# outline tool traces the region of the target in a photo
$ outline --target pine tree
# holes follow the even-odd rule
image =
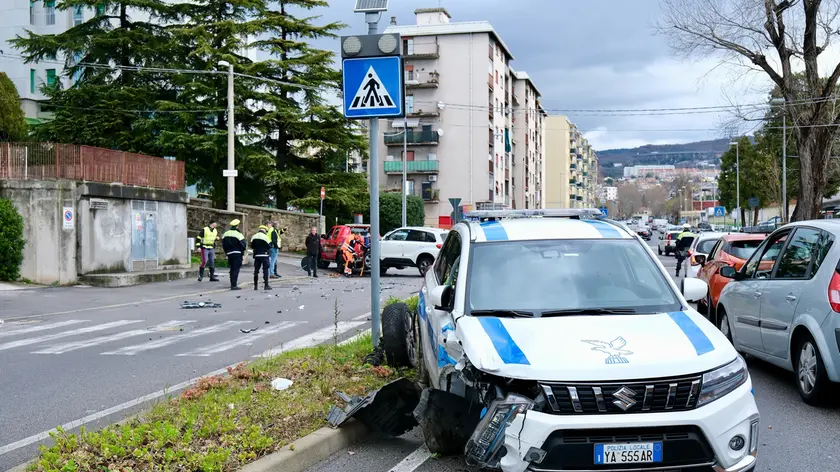
[[[96,16],[59,34],[36,34],[30,31],[11,41],[28,62],[49,60],[53,57],[63,57],[67,75],[73,77],[75,84],[65,89],[58,80],[55,85],[44,84],[42,88],[55,112],[55,119],[37,128],[36,137],[43,140],[92,145],[129,151],[156,154],[159,149],[155,146],[154,130],[147,125],[157,102],[174,96],[174,91],[168,86],[166,74],[154,74],[130,69],[138,67],[157,67],[167,60],[165,52],[172,46],[172,36],[162,24],[172,18],[172,8],[163,0],[62,0],[55,7],[60,11],[73,11],[78,8],[88,11],[95,8]]]
[[[0,141],[19,141],[24,139],[27,133],[27,125],[25,121],[25,116],[21,107],[20,98],[16,88],[14,84],[4,72],[0,72]]]
[[[343,163],[347,153],[355,150],[363,152],[367,141],[357,128],[345,119],[339,109],[327,103],[324,93],[340,91],[341,73],[333,67],[333,53],[311,47],[310,41],[321,38],[336,38],[336,32],[344,26],[336,22],[316,26],[317,17],[296,16],[292,11],[308,11],[329,5],[326,0],[279,0],[279,9],[264,12],[263,28],[270,36],[254,44],[262,50],[271,55],[270,59],[255,66],[255,72],[261,76],[292,85],[270,83],[259,98],[268,105],[257,124],[263,135],[260,145],[272,153],[273,169],[266,179],[273,185],[273,198],[277,208],[285,208],[287,204],[314,207],[321,185],[334,190],[327,192],[327,203],[350,212],[362,211],[367,205],[367,184],[363,175],[345,173],[335,167],[337,162]]]

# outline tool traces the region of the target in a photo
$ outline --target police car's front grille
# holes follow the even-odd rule
[[[565,415],[608,414],[623,414],[693,410],[696,406],[701,384],[701,375],[671,379],[659,379],[647,381],[634,381],[611,383],[544,383],[540,385],[546,397],[551,413]]]

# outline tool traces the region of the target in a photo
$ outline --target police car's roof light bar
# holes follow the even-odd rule
[[[533,218],[537,217],[572,218],[600,218],[604,216],[601,211],[595,208],[566,208],[562,209],[545,209],[523,210],[482,210],[470,211],[464,215],[464,219],[487,219],[492,218],[496,219],[507,218]]]

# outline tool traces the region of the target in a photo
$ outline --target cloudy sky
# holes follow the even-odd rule
[[[576,112],[571,110],[657,109],[716,106],[734,103],[755,103],[763,101],[766,83],[761,76],[740,78],[740,72],[726,67],[715,68],[717,61],[686,61],[672,55],[664,38],[655,34],[652,26],[660,14],[659,0],[391,0],[388,12],[382,16],[380,31],[384,30],[393,15],[400,24],[414,23],[414,9],[419,8],[444,6],[452,16],[452,21],[490,21],[513,52],[515,60],[511,66],[529,73],[543,94],[542,105],[553,114],[566,114],[584,131],[597,149],[638,146],[649,143],[676,143],[723,137],[723,124],[733,117],[727,112],[657,115],[616,116],[607,112]],[[330,9],[318,9],[324,21],[341,21],[349,26],[342,34],[366,31],[364,15],[352,13],[353,0],[330,0]],[[318,45],[338,51],[338,41],[332,40]]]

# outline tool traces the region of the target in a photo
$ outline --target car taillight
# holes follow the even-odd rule
[[[831,280],[828,287],[828,296],[829,302],[833,311],[840,313],[840,274],[836,270],[832,276]]]
[[[443,244],[440,243],[436,244],[436,248],[439,249],[443,248],[442,247],[442,245]]]
[[[672,238],[672,234],[668,234],[667,236],[667,240],[670,241]]]

